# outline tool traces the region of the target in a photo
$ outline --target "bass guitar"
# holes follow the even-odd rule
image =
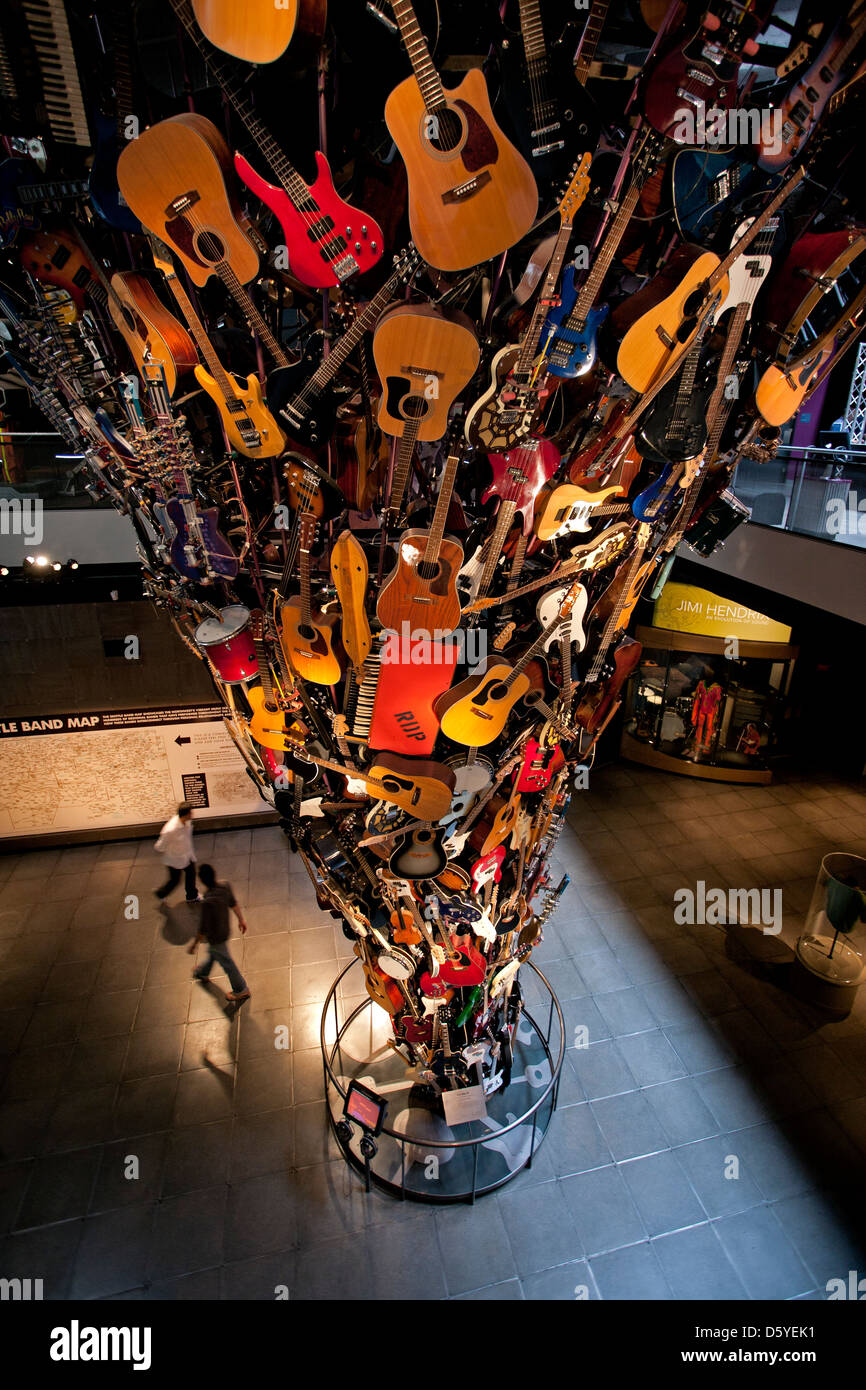
[[[392,8],[415,73],[390,93],[385,106],[385,121],[406,166],[409,185],[409,216],[413,240],[426,262],[444,272],[464,270],[500,254],[518,241],[530,230],[538,208],[538,191],[530,168],[499,128],[492,113],[485,79],[480,69],[471,69],[457,87],[445,92],[409,0],[392,0]]]
[[[655,166],[661,147],[658,137],[647,131],[632,158],[632,176],[630,186],[621,201],[585,281],[578,292],[574,265],[566,266],[559,301],[548,313],[544,324],[543,339],[546,369],[552,376],[573,378],[585,375],[594,366],[597,356],[597,334],[608,313],[606,304],[594,309],[603,283],[624,234],[637,206],[640,195]]]
[[[189,297],[179,281],[168,247],[151,234],[149,239],[155,265],[162,273],[185,319],[199,350],[210,368],[209,372],[200,364],[194,368],[194,374],[200,386],[211,398],[216,406],[230,444],[240,453],[249,458],[271,458],[281,453],[285,444],[285,436],[265,405],[260,383],[255,375],[251,373],[244,384],[224,368]]]
[[[317,176],[312,186],[306,183],[255,113],[224,66],[202,40],[187,0],[170,0],[175,13],[199,49],[220,86],[257,145],[262,157],[276,175],[280,186],[273,185],[258,174],[246,158],[239,153],[234,156],[234,167],[248,189],[274,213],[280,223],[292,275],[313,289],[340,286],[356,274],[366,271],[379,261],[385,248],[381,226],[367,213],[352,206],[338,195],[327,159],[319,150],[315,153]],[[289,8],[274,10],[266,0],[263,7],[284,21]],[[223,7],[209,0],[210,9],[215,12]],[[314,0],[317,7],[325,11],[325,0]],[[224,48],[205,30],[210,42]]]
[[[499,452],[511,448],[529,434],[542,401],[545,376],[543,359],[539,359],[540,340],[547,310],[556,297],[556,289],[576,213],[586,198],[590,185],[589,174],[590,158],[588,154],[583,156],[559,205],[561,223],[543,285],[521,343],[504,347],[494,357],[491,368],[491,385],[467,412],[465,430],[467,442]]]

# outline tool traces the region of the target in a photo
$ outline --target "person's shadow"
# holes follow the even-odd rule
[[[166,904],[161,931],[162,936],[168,943],[176,945],[188,945],[198,933],[201,922],[202,901],[188,902],[182,900],[172,905]]]

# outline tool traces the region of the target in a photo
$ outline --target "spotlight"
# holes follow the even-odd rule
[[[48,557],[44,555],[37,555],[33,563],[40,568],[46,568],[49,563]]]
[[[59,571],[63,568],[60,562],[53,562],[52,567],[53,571]]]
[[[74,571],[79,568],[79,563],[75,559],[71,559],[67,561],[68,568]]]
[[[0,568],[0,577],[5,577],[9,575],[9,569],[5,565]]]
[[[25,557],[25,564],[32,566],[35,564],[35,558],[29,555]]]

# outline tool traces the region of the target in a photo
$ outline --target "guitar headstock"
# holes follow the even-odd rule
[[[571,224],[576,213],[587,197],[590,187],[590,178],[589,173],[591,162],[591,154],[585,153],[576,166],[570,183],[560,202],[559,207],[560,216],[563,224]]]
[[[161,239],[148,232],[147,236],[155,266],[162,274],[169,278],[175,276],[175,267],[170,249]]]
[[[251,610],[249,624],[251,636],[254,642],[263,642],[265,635],[265,616],[263,610],[259,609]]]
[[[299,548],[302,553],[309,553],[312,549],[316,539],[318,523],[316,516],[309,512],[301,512],[298,517],[299,535]]]

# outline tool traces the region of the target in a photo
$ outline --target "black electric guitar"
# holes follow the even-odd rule
[[[518,0],[520,34],[505,25],[498,48],[503,102],[520,149],[542,187],[560,181],[577,155],[595,150],[602,129],[598,112],[583,83],[599,39],[610,0],[595,0],[585,26],[580,51],[580,66],[576,69],[574,58],[581,31],[580,23],[570,19],[555,37],[544,30],[541,0]]]

